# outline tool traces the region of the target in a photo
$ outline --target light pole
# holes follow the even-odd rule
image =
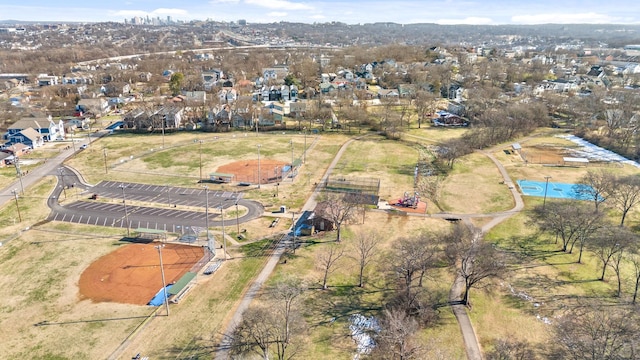
[[[59,173],[61,178],[63,191],[64,193],[65,201],[67,197],[66,192],[66,185],[64,179],[64,170],[63,168],[59,168]]]
[[[304,131],[304,145],[303,160],[303,164],[306,164],[306,160],[307,142],[307,129],[305,126]]]
[[[167,183],[165,186],[167,189],[167,194],[168,206],[171,207],[171,202],[170,193],[171,189]]]
[[[128,217],[128,213],[126,203],[125,190],[126,186],[122,185],[120,185],[121,191],[122,189],[123,205],[125,218],[127,233],[128,238],[130,235],[130,230]]]
[[[210,244],[209,215],[208,209],[209,205],[209,197],[208,186],[204,185],[206,202],[205,211],[205,223],[206,231],[207,243],[210,249],[210,251],[215,253],[215,245],[211,243]]]
[[[165,145],[165,120],[163,117],[162,122],[162,149],[164,149]]]
[[[105,174],[109,173],[108,172],[107,161],[107,152],[105,147],[103,147],[103,154],[104,164]]]
[[[228,259],[227,258],[226,238],[225,234],[224,215],[224,208],[223,203],[220,203],[221,216],[222,226],[223,249],[224,253],[224,260]]]
[[[203,140],[200,140],[199,143],[200,143],[199,148],[199,182],[203,181],[202,180],[202,146]]]
[[[291,169],[293,169],[294,157],[294,153],[293,140],[290,140],[291,150]]]
[[[550,180],[551,176],[545,176],[546,183],[545,184],[545,189],[543,201],[543,209],[545,208],[546,202],[547,193],[549,178]]]
[[[76,151],[76,150],[74,138],[74,132],[72,129],[71,134],[71,138],[73,150],[74,154]]]
[[[236,218],[237,232],[238,236],[240,235],[239,222],[239,218],[238,201],[240,200],[236,199],[235,203],[236,211]]]
[[[296,247],[296,229],[295,216],[295,212],[292,212],[292,221],[293,239],[293,252],[295,255]]]
[[[19,206],[18,197],[18,193],[17,189],[13,189],[15,190],[11,190],[14,196],[17,212],[19,219],[20,223],[22,220]]]
[[[165,245],[163,244],[161,245],[160,245],[154,247],[158,250],[159,256],[160,265],[162,281],[164,298],[164,302],[166,310],[166,315],[169,316],[169,309],[166,285],[164,269],[163,262],[162,253],[162,249]]]
[[[261,175],[260,158],[260,151],[261,145],[259,144],[257,145],[258,155],[258,189],[262,188],[261,187]]]

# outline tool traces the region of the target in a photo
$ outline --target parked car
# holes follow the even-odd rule
[[[84,150],[84,149],[88,148],[88,145],[86,144],[84,144],[80,146],[80,150]]]

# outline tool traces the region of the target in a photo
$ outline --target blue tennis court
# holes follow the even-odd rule
[[[548,184],[544,181],[521,180],[517,180],[517,182],[522,194],[526,196],[530,196],[545,197],[545,186],[546,188],[546,197],[549,198],[575,199],[580,200],[587,200],[589,198],[583,194],[579,194],[575,192],[574,187],[577,184],[565,183],[549,182]]]

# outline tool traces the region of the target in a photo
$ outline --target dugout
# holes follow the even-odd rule
[[[174,303],[178,303],[186,294],[190,290],[192,281],[196,278],[196,273],[192,272],[187,272],[168,290],[168,294],[171,300],[170,301]]]
[[[217,183],[228,183],[232,182],[235,176],[234,174],[233,174],[215,172],[209,174],[210,178],[210,181]]]
[[[167,231],[163,230],[144,228],[138,228],[134,230],[137,234],[137,238],[139,239],[156,240],[162,240],[163,242],[167,240]]]

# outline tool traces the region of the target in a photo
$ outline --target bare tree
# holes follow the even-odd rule
[[[344,194],[336,193],[325,193],[318,207],[320,215],[323,216],[333,222],[336,227],[337,235],[337,242],[341,242],[341,233],[342,225],[347,222],[355,219],[356,214],[360,204],[356,202],[347,201]]]
[[[278,353],[284,354],[291,341],[292,333],[292,325],[297,315],[297,307],[300,297],[306,289],[300,279],[292,277],[286,277],[273,284],[269,289],[270,298],[276,303],[275,309],[279,314],[282,321],[281,337],[282,341],[278,343]]]
[[[478,285],[487,279],[500,277],[506,272],[507,268],[501,253],[495,249],[493,245],[482,240],[482,235],[480,232],[467,229],[464,225],[456,225],[452,231],[445,236],[446,247],[445,251],[453,266],[456,266],[458,274],[465,280],[465,291],[461,300],[463,304],[470,305],[469,298],[470,289]]]
[[[635,242],[635,236],[629,229],[612,226],[607,226],[596,233],[593,240],[589,243],[591,251],[602,262],[602,271],[599,280],[604,280],[606,268],[611,265],[610,260],[621,261],[622,255],[627,248]],[[619,269],[619,263],[614,265],[614,270]]]
[[[579,360],[587,359],[594,360],[635,359],[637,350],[638,324],[636,317],[631,311],[621,308],[596,304],[588,304],[573,309],[559,319],[555,328],[555,336],[557,348],[556,358]]]
[[[540,230],[552,233],[562,241],[562,252],[569,250],[570,254],[576,241],[583,241],[599,227],[599,222],[602,216],[599,216],[589,209],[583,204],[572,201],[554,201],[535,207],[531,213],[531,220],[533,224],[537,225]]]
[[[369,231],[361,231],[356,234],[355,239],[351,246],[352,252],[353,253],[352,258],[356,260],[358,264],[358,287],[364,287],[364,273],[366,268],[375,258],[377,254],[377,248],[380,242],[380,237],[377,232]]]
[[[264,359],[268,359],[271,354],[275,353],[277,359],[283,360],[292,358],[300,348],[301,336],[306,328],[306,323],[299,310],[298,306],[300,298],[306,288],[299,279],[287,277],[270,286],[266,293],[265,303],[249,308],[243,315],[242,321],[236,328],[232,336],[231,353],[235,355],[246,355],[252,353],[258,354]]]
[[[615,181],[615,175],[603,170],[598,171],[590,170],[577,182],[580,182],[574,186],[573,191],[575,192],[583,198],[593,200],[595,207],[595,211],[599,211],[599,204],[605,201],[607,195],[612,191],[612,187]]]
[[[636,175],[632,175],[616,179],[608,198],[622,213],[620,226],[623,226],[629,211],[639,203],[640,203],[640,178]]]
[[[400,360],[423,359],[423,350],[418,344],[416,334],[419,328],[418,322],[400,309],[388,309],[384,311],[384,315],[380,325],[381,329],[379,333],[375,336],[376,346],[371,355],[371,359]]]
[[[532,360],[536,359],[535,355],[530,344],[526,341],[521,341],[513,339],[497,339],[494,345],[494,349],[487,354],[487,360]]]
[[[256,306],[248,309],[244,312],[241,323],[235,329],[232,335],[232,340],[229,352],[233,355],[244,355],[252,353],[260,355],[263,359],[268,360],[270,355],[270,348],[274,341],[276,330],[274,327],[273,313],[267,306]]]
[[[634,273],[634,289],[632,301],[632,304],[636,304],[638,292],[640,289],[640,253],[638,250],[638,246],[633,246],[631,251],[627,255],[628,260],[630,261],[633,267]]]
[[[339,259],[344,255],[344,249],[338,245],[330,244],[324,249],[319,252],[317,256],[317,263],[323,274],[322,285],[322,289],[325,290],[328,288],[327,284],[328,276],[336,270],[336,264]]]

